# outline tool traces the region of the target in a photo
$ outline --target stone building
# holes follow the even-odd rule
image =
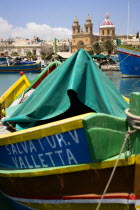
[[[73,22],[72,29],[72,53],[76,52],[78,49],[83,48],[86,50],[88,50],[95,41],[98,41],[99,37],[100,36],[93,35],[93,25],[91,21],[90,16],[88,16],[85,23],[84,27],[84,31],[82,31],[82,29],[77,18],[78,17],[75,17]]]
[[[42,44],[41,42],[37,42],[34,38],[34,40],[27,39],[18,38],[11,40],[10,41],[6,39],[1,39],[0,42],[0,53],[5,52],[6,52],[10,57],[11,53],[15,52],[19,54],[18,55],[22,57],[26,57],[26,55],[29,51],[33,53],[32,54],[38,59],[41,59],[41,57],[40,53]]]
[[[111,21],[110,18],[109,14],[108,13],[105,15],[105,19],[101,25],[99,29],[99,35],[95,35],[94,32],[93,28],[93,24],[89,15],[88,16],[85,23],[84,28],[84,32],[82,29],[80,25],[79,24],[78,18],[76,16],[74,19],[72,27],[72,37],[71,52],[74,53],[79,49],[82,48],[88,51],[91,50],[93,45],[97,42],[103,42],[107,40],[112,40],[121,39],[122,43],[122,44],[133,47],[140,48],[140,39],[138,38],[137,38],[136,34],[130,35],[117,35],[115,31],[115,27]]]
[[[19,53],[17,54],[22,57],[26,57],[28,52],[30,51],[32,53],[33,57],[39,60],[41,60],[41,55],[43,52],[47,52],[47,54],[51,54],[53,52],[54,40],[50,41],[44,41],[36,38],[39,38],[35,36],[33,40],[20,38],[12,39],[11,40],[7,39],[0,39],[0,53],[7,53],[5,54],[10,56],[13,52]],[[70,47],[69,44],[69,40],[67,39],[60,39],[62,40],[57,41],[57,45],[58,51],[63,52],[68,52]]]
[[[130,35],[116,35],[115,28],[115,27],[111,21],[110,18],[109,14],[108,13],[105,15],[105,19],[99,28],[99,35],[95,35],[94,32],[93,24],[89,15],[88,16],[84,25],[84,32],[82,29],[80,25],[77,17],[75,17],[73,22],[72,29],[72,42],[71,49],[72,53],[75,53],[78,49],[82,48],[88,51],[90,51],[91,50],[93,45],[97,42],[103,42],[107,40],[112,40],[121,39],[122,43],[122,44],[133,47],[140,48],[140,42],[139,38],[137,38],[136,34]]]
[[[110,20],[109,14],[107,13],[105,17],[105,19],[99,29],[99,35],[95,35],[93,32],[93,24],[89,15],[88,16],[84,25],[84,31],[82,31],[82,29],[77,18],[78,17],[75,17],[73,22],[72,29],[72,53],[76,52],[78,49],[83,48],[86,50],[90,50],[93,44],[97,42],[104,41],[109,40],[107,39],[115,40],[116,38],[115,31],[115,27],[111,21]]]

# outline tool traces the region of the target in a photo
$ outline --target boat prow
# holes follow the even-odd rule
[[[138,49],[125,46],[121,45],[118,45],[117,48],[119,58],[120,62],[120,68],[122,75],[123,78],[135,78],[140,77],[140,50]]]

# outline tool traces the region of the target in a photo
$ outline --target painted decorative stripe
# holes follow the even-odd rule
[[[33,67],[35,68],[22,69],[0,69],[0,72],[14,72],[25,71],[26,72],[31,71],[35,71],[40,70],[40,67]]]
[[[126,54],[127,55],[140,58],[140,55],[136,55],[128,52],[118,51],[118,53]]]
[[[118,45],[117,48],[118,49],[125,49],[126,50],[127,49],[128,50],[140,52],[140,50],[138,49],[127,47],[126,46],[122,46]]]
[[[15,65],[14,67],[29,66],[40,65],[42,64],[39,62],[35,63],[33,63],[20,65]],[[5,65],[1,65],[1,67],[5,67]]]
[[[76,203],[99,203],[101,196],[91,195],[93,196],[85,196],[87,195],[79,196],[67,196],[57,197],[53,196],[45,197],[25,197],[27,198],[16,197],[4,194],[7,197],[17,202],[32,203],[38,203],[47,204],[45,203],[52,204],[59,204]],[[110,196],[106,195],[103,200],[102,203],[115,203],[130,204],[134,204],[139,205],[140,203],[140,199],[136,199],[134,195],[123,195],[119,194],[121,195],[114,195]]]
[[[14,73],[21,71],[29,72],[30,71],[34,72],[39,70],[40,72],[41,70],[41,65],[39,64],[31,64],[33,65],[28,65],[16,66],[12,66],[6,67],[8,66],[1,67],[0,65],[0,73],[3,73],[14,72],[12,73],[16,72]]]

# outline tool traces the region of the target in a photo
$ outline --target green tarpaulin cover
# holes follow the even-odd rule
[[[93,55],[90,57],[95,58],[108,58],[108,57],[102,54],[96,54],[98,55]]]
[[[84,50],[80,49],[68,59],[54,70],[35,90],[29,97],[29,98],[20,105],[12,114],[9,118],[4,121],[14,122],[19,125],[21,129],[35,125],[39,121],[50,119],[60,115],[63,113],[67,113],[71,106],[73,106],[73,110],[71,114],[76,115],[80,113],[80,109],[83,109],[82,105],[89,108],[89,111],[93,110],[100,113],[105,113],[123,118],[125,117],[124,110],[129,106],[123,98],[113,83],[100,69],[95,63],[92,59],[90,55]],[[75,101],[79,100],[79,104]],[[84,108],[86,113],[86,108]]]

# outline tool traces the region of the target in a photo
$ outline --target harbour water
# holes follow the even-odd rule
[[[6,90],[7,91],[9,87],[13,84],[21,77],[20,74],[16,73],[14,74],[0,74],[0,96],[2,96],[3,92],[4,94]],[[29,73],[25,75],[30,79],[28,80],[33,80],[38,74],[39,73]]]
[[[129,98],[130,97],[130,93],[133,92],[140,92],[140,78],[122,78],[121,73],[120,71],[108,71],[104,72],[112,81],[115,85],[121,94]]]
[[[140,92],[140,78],[122,78],[121,75],[120,71],[104,71],[105,74],[110,78],[122,95],[123,95],[129,98],[131,92]],[[21,77],[19,74],[0,74],[0,96],[15,82]],[[37,75],[37,73],[29,73],[25,75],[30,79],[28,80],[33,80]]]

